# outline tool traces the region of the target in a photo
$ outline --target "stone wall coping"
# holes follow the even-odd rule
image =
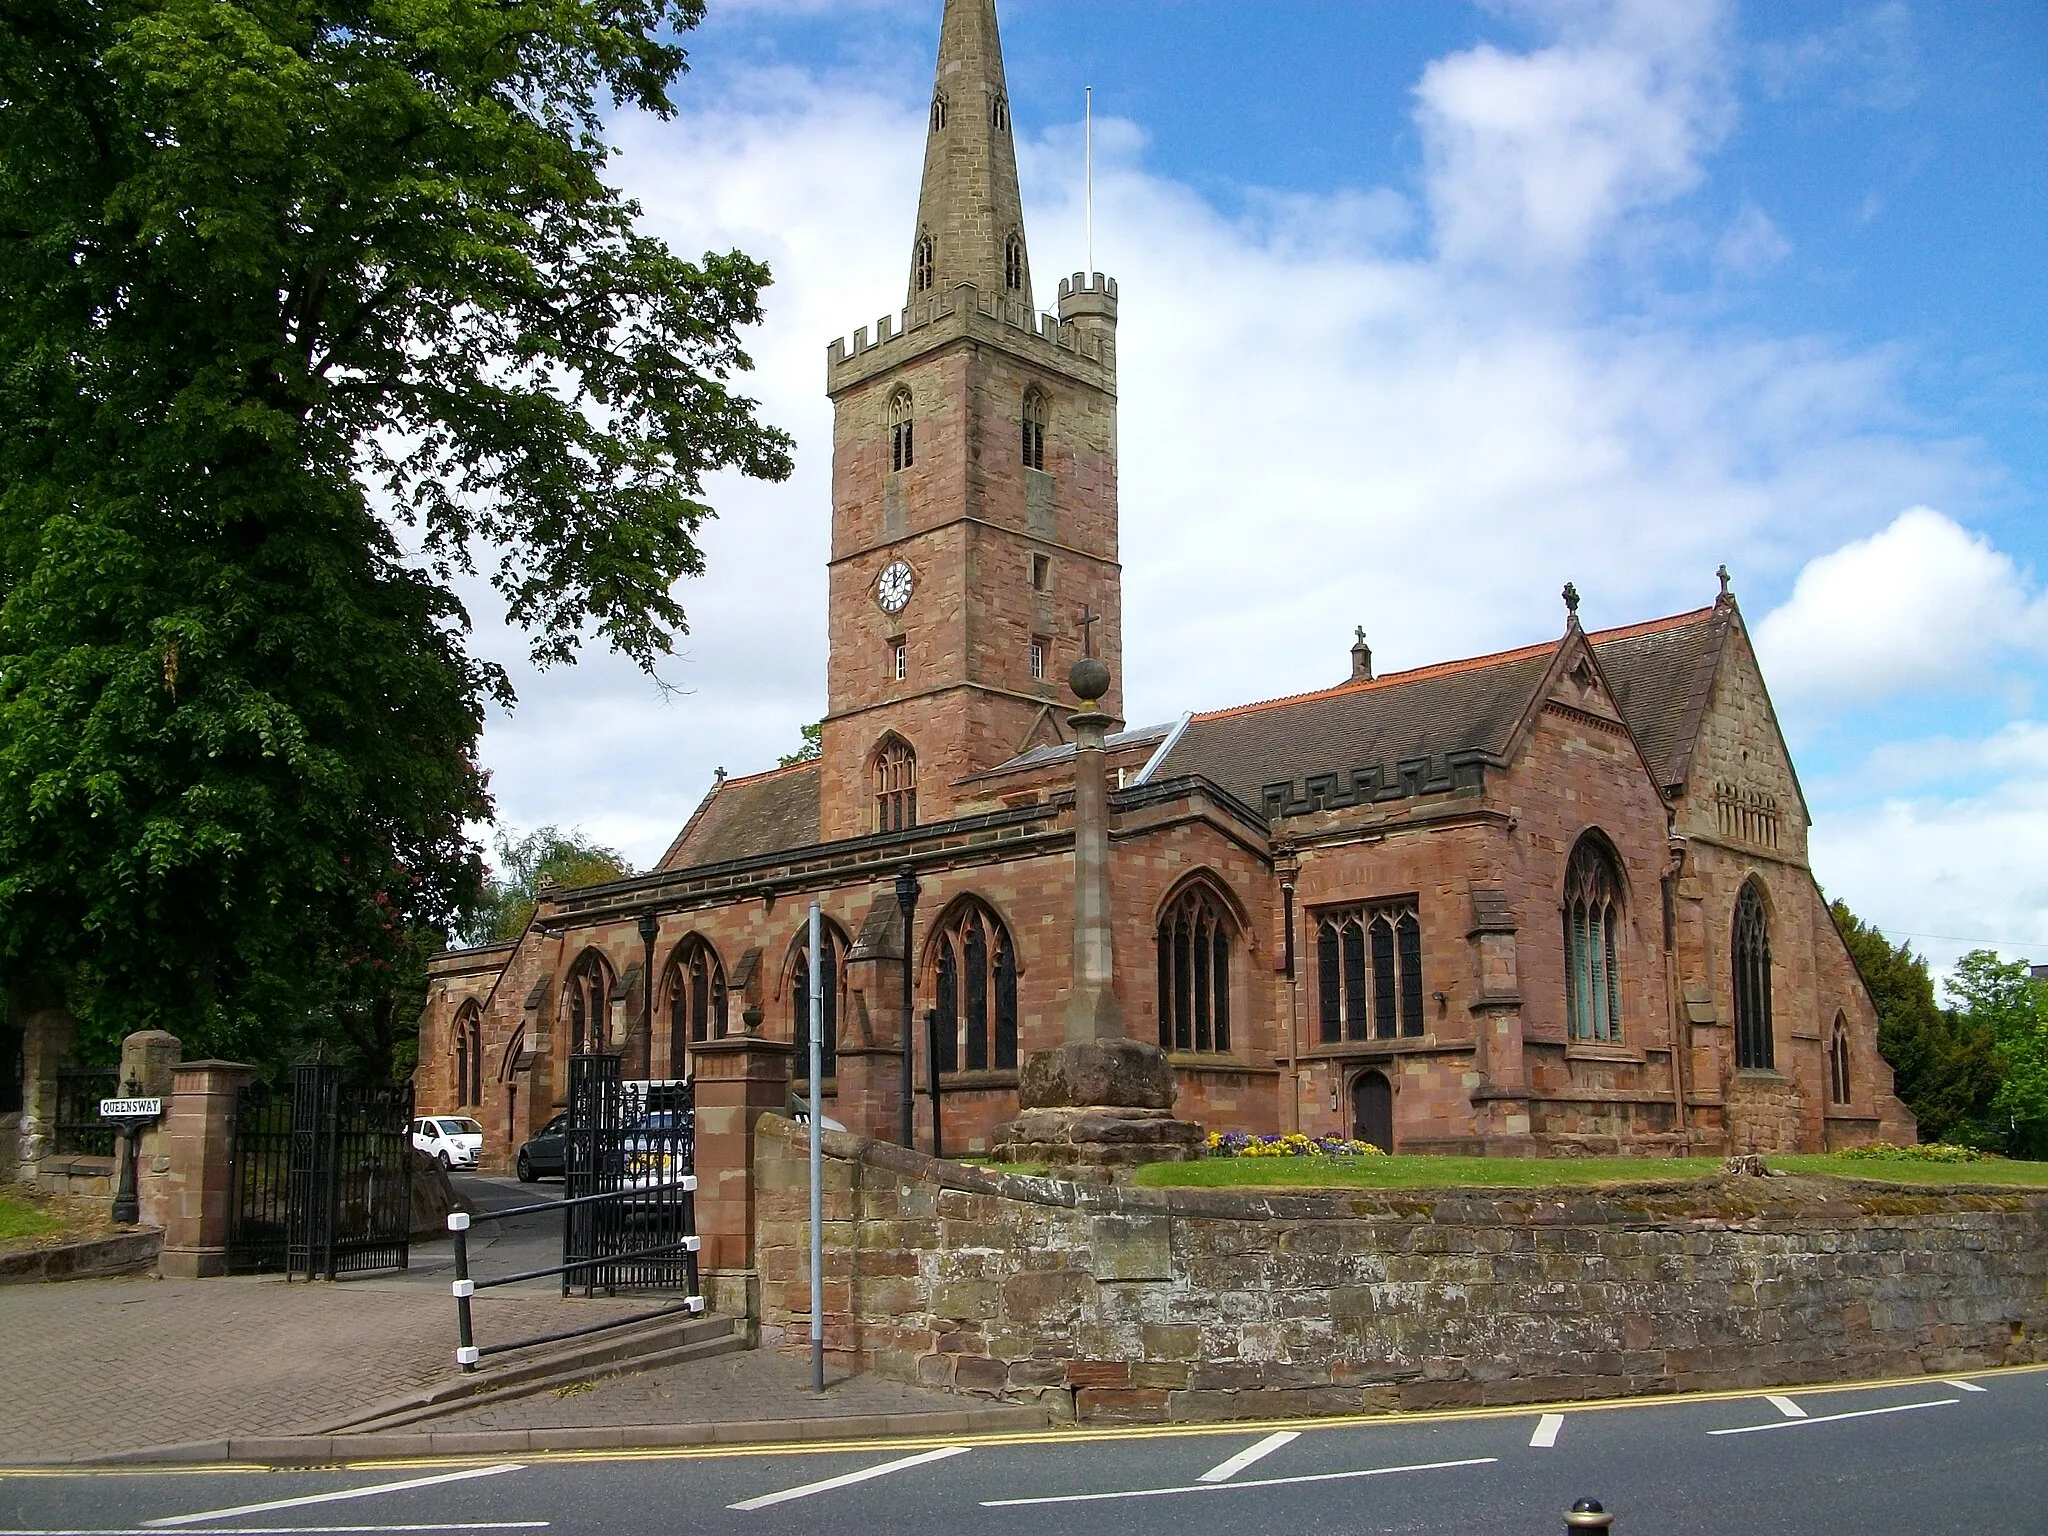
[[[1616,1188],[1562,1186],[1549,1188],[1330,1189],[1296,1193],[1084,1183],[996,1171],[939,1159],[892,1143],[828,1129],[822,1136],[823,1155],[841,1162],[868,1164],[938,1188],[1101,1214],[1162,1215],[1249,1222],[1395,1218],[1472,1226],[1579,1226],[1662,1227],[1678,1224],[1753,1228],[1828,1225],[1870,1215],[1928,1215],[1989,1211],[2032,1211],[2048,1221],[2048,1191],[1959,1183],[1939,1186],[1804,1176],[1730,1176],[1649,1182]],[[808,1129],[772,1112],[761,1117],[756,1135],[778,1138],[799,1149],[807,1145]]]
[[[219,1059],[200,1059],[179,1062],[173,1065],[172,1070],[177,1073],[200,1072],[244,1072],[254,1075],[259,1070],[255,1065]]]

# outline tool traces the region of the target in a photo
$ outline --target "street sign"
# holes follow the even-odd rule
[[[153,1098],[104,1098],[99,1101],[99,1116],[104,1119],[136,1119],[160,1117],[162,1113],[162,1099]]]

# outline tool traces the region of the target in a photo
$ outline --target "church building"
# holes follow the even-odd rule
[[[1096,273],[1061,277],[1042,312],[1025,231],[994,0],[946,0],[904,308],[828,346],[825,387],[834,407],[826,715],[817,760],[716,783],[650,874],[598,887],[548,891],[516,942],[437,956],[419,1040],[418,1111],[476,1116],[498,1168],[564,1104],[571,1052],[618,1051],[626,1077],[688,1078],[698,1048],[743,1035],[789,1042],[806,1093],[809,999],[820,988],[825,1111],[855,1132],[900,1141],[904,1092],[915,1092],[914,1142],[931,1151],[934,1086],[945,1153],[974,1154],[1016,1113],[1019,1062],[1062,1039],[1071,964],[1075,778],[1068,668],[1086,652],[1108,664],[1110,878],[1116,995],[1127,1032],[1170,1053],[1182,1116],[1214,1130],[1354,1135],[1396,1152],[1676,1154],[1829,1149],[1916,1134],[1877,1047],[1877,1016],[1808,865],[1809,812],[1729,583],[1697,610],[1589,632],[1567,586],[1561,633],[1505,652],[1377,676],[1362,631],[1325,689],[1131,728],[1123,718],[1117,450],[1117,283]],[[814,899],[827,918],[822,966],[810,973],[805,918]]]

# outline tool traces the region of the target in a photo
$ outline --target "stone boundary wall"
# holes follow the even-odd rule
[[[825,1340],[835,1362],[903,1381],[1041,1405],[1084,1421],[1148,1422],[1437,1408],[1810,1383],[2048,1361],[2048,1193],[1751,1177],[1595,1191],[1314,1191],[1295,1194],[1087,1185],[993,1173],[836,1132],[825,1135]],[[809,1311],[806,1131],[770,1115],[755,1136],[762,1340],[807,1352]]]

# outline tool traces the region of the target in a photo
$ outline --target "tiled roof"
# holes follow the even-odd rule
[[[1382,799],[1451,785],[1452,756],[1500,759],[1562,642],[1552,641],[1490,655],[1449,662],[1303,694],[1197,715],[1153,778],[1197,774],[1270,815],[1299,811],[1308,802],[1347,804],[1366,794]],[[1725,618],[1710,608],[1588,635],[1621,709],[1652,765],[1667,783],[1682,776],[1719,653]],[[1281,783],[1293,786],[1283,801],[1265,792]],[[1404,775],[1401,766],[1427,760],[1427,768]]]
[[[985,772],[989,774],[1006,773],[1071,759],[1076,754],[1073,743],[1039,745]],[[1104,748],[1109,751],[1163,740],[1172,730],[1171,723],[1132,728],[1105,736]]]
[[[1683,782],[1702,713],[1706,707],[1726,631],[1724,610],[1711,607],[1660,620],[1590,636],[1599,662],[1614,692],[1619,707],[1663,787]]]
[[[775,853],[816,844],[820,834],[821,767],[813,761],[748,777],[727,780],[713,789],[657,866],[666,871]]]

